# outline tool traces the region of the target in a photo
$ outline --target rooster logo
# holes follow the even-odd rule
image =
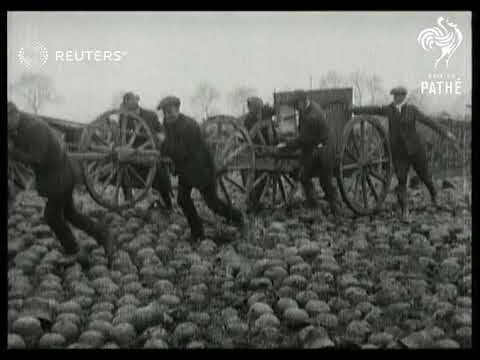
[[[437,20],[438,26],[422,30],[419,34],[417,38],[418,43],[422,46],[424,50],[429,51],[433,50],[433,46],[439,47],[441,50],[441,54],[435,62],[434,68],[436,69],[440,62],[445,58],[446,67],[448,68],[449,61],[458,47],[459,47],[463,40],[463,36],[457,25],[449,20],[448,18],[440,17]]]

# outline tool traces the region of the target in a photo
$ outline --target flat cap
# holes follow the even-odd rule
[[[402,95],[406,95],[407,93],[407,89],[405,87],[401,86],[396,86],[398,87],[394,87],[390,92],[391,95],[399,94]]]
[[[140,100],[139,96],[134,93],[130,91],[130,92],[125,93],[123,97],[123,102],[125,102],[130,98],[135,98],[137,102],[138,101]]]
[[[250,97],[248,98],[247,99],[247,104],[250,106],[256,107],[257,108],[261,108],[263,106],[263,102],[261,98],[257,97]]]
[[[174,105],[172,106],[179,107],[180,107],[181,101],[180,103],[180,99],[174,96],[167,96],[161,100],[157,107],[157,110],[163,109],[164,107]]]

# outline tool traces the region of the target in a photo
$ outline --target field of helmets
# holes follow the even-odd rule
[[[206,227],[206,239],[196,245],[188,242],[189,230],[184,217],[178,211],[169,219],[158,213],[148,212],[142,204],[119,215],[101,208],[86,194],[75,197],[81,211],[105,222],[115,235],[116,247],[112,270],[107,268],[103,249],[83,233],[74,230],[80,244],[89,254],[86,264],[61,268],[56,263],[62,256],[62,248],[42,219],[44,201],[33,192],[21,193],[16,208],[8,222],[8,348],[314,348],[337,347],[380,348],[450,348],[471,346],[471,238],[470,183],[461,178],[451,178],[454,188],[439,189],[440,202],[451,210],[438,212],[430,208],[428,194],[424,188],[410,190],[411,224],[402,224],[394,210],[395,200],[389,194],[383,213],[371,218],[347,218],[338,227],[320,211],[305,210],[299,198],[292,211],[267,211],[249,219],[250,236],[245,240],[238,231],[211,213],[198,198],[196,203]]]

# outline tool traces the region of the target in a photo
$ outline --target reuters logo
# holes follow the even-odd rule
[[[33,46],[23,47],[19,50],[18,55],[19,60],[26,68],[31,69],[39,68],[43,66],[47,62],[48,58],[48,52],[45,46],[38,42],[31,45]]]

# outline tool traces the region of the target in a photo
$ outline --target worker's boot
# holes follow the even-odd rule
[[[88,265],[90,257],[88,252],[85,248],[81,247],[77,252],[73,253],[69,253],[65,254],[62,258],[58,260],[57,264],[63,267],[68,267],[72,266],[77,263],[78,263],[84,268]]]
[[[238,229],[240,233],[242,238],[247,238],[250,233],[251,228],[250,230],[249,224],[245,215],[240,211],[236,209],[233,209],[233,213],[231,218],[233,223]]]
[[[105,256],[107,260],[108,266],[110,268],[111,268],[113,260],[114,244],[114,239],[110,231],[109,230],[105,230],[102,235],[101,244],[103,245],[105,252]]]
[[[64,258],[59,259],[57,263],[58,265],[66,267],[74,265],[77,262],[78,258],[78,253],[73,253],[75,254],[66,254],[62,257]]]
[[[197,219],[194,223],[190,225],[191,234],[190,235],[189,242],[193,244],[198,243],[205,239],[205,233],[203,225],[200,219]]]
[[[330,208],[332,213],[333,219],[336,224],[340,224],[342,222],[343,214],[337,200],[334,200],[330,201]]]
[[[313,183],[309,181],[302,184],[306,200],[306,204],[307,208],[311,209],[315,209],[318,208],[319,204],[317,199],[316,198]]]
[[[408,200],[406,186],[399,186],[397,190],[397,196],[401,211],[401,221],[405,223],[409,223],[410,221],[409,211],[408,204]]]
[[[448,211],[447,207],[440,204],[438,200],[437,193],[435,189],[433,191],[429,189],[430,198],[431,200],[431,204],[434,209],[438,211]]]

